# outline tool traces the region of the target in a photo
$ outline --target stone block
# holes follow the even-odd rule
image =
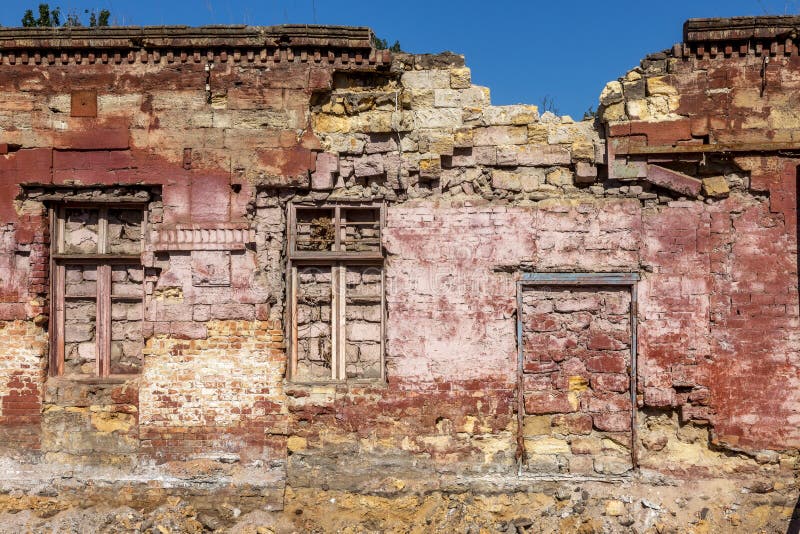
[[[695,197],[699,195],[703,184],[702,181],[679,172],[675,171],[656,165],[648,165],[646,180],[656,185],[677,193],[691,197]]]
[[[360,341],[372,341],[376,342],[380,341],[381,335],[381,330],[380,323],[376,323],[359,321],[355,321],[346,324],[345,327],[347,340],[355,342]]]
[[[517,159],[518,149],[516,145],[502,145],[497,147],[497,166],[513,167],[517,167]]]
[[[365,152],[368,154],[383,153],[396,151],[398,147],[396,139],[396,134],[371,134],[367,143],[364,148]]]
[[[524,125],[536,122],[539,120],[538,107],[533,105],[509,105],[507,106],[489,106],[484,109],[483,114],[483,122],[485,126]]]
[[[527,128],[523,126],[490,126],[488,127],[482,127],[474,129],[473,138],[474,146],[518,145],[527,144]]]
[[[653,95],[678,95],[678,90],[670,82],[671,80],[669,76],[655,76],[647,78],[646,89],[648,96]]]
[[[565,392],[556,391],[546,392],[527,392],[524,396],[524,400],[526,413],[534,415],[535,414],[567,413],[575,411]]]
[[[603,391],[624,392],[628,390],[629,384],[629,379],[627,375],[623,374],[594,374],[591,378],[591,384],[593,390],[602,392]]]
[[[558,186],[573,185],[573,177],[572,173],[568,170],[563,168],[557,168],[547,173],[546,178],[546,182],[551,185]]]
[[[461,149],[455,148],[450,161],[450,167],[474,167],[477,163],[476,159],[471,148]]]
[[[468,89],[471,85],[471,73],[469,67],[458,67],[450,69],[450,87],[453,89]]]
[[[385,171],[383,163],[383,159],[379,154],[375,154],[354,159],[354,168],[355,176],[360,178],[378,176],[382,175]]]
[[[339,170],[339,157],[335,154],[322,152],[317,154],[315,171],[311,175],[311,187],[315,190],[329,190],[333,188],[336,176]]]
[[[626,101],[639,100],[643,100],[646,96],[646,83],[644,79],[641,78],[637,80],[627,81],[622,82],[624,96]]]
[[[454,133],[453,144],[455,148],[471,148],[473,145],[473,130],[470,128],[458,128]]]
[[[532,145],[527,145],[523,147],[519,147],[517,158],[518,164],[522,166],[545,166],[568,165],[571,163],[571,156],[569,147],[558,145],[548,145],[544,146]]]
[[[421,158],[418,163],[420,176],[421,179],[436,179],[440,176],[442,171],[441,158],[436,155],[429,155]]]
[[[492,186],[494,189],[517,192],[522,190],[522,187],[519,174],[513,171],[492,170]]]
[[[483,87],[473,86],[469,88],[461,90],[461,106],[467,110],[479,112],[486,106],[490,104],[489,88]]]
[[[362,134],[346,134],[335,133],[326,135],[326,146],[329,151],[333,153],[361,155],[364,152],[366,144],[366,135]]]
[[[200,287],[229,286],[231,282],[230,255],[230,251],[211,251],[197,250],[191,252],[192,286]]]
[[[434,92],[434,107],[441,108],[456,108],[461,106],[461,95],[460,91],[449,89],[436,89]]]
[[[591,434],[593,426],[593,421],[591,416],[587,414],[576,413],[572,414],[561,414],[553,416],[552,423],[553,431],[558,434],[586,435]]]
[[[570,448],[569,444],[566,440],[548,437],[542,438],[528,439],[525,444],[526,451],[531,454],[540,455],[570,454]]]
[[[590,162],[595,161],[596,155],[596,149],[594,143],[588,140],[580,139],[571,144],[571,153],[573,160],[582,161],[588,161]]]
[[[562,465],[561,458],[557,455],[548,454],[544,455],[530,454],[529,452],[526,456],[526,470],[533,473],[558,473],[561,469]],[[529,444],[527,440],[525,443],[526,449]]]
[[[169,335],[178,339],[202,339],[208,336],[206,324],[192,321],[171,321],[169,324]]]
[[[539,416],[525,416],[523,420],[523,435],[528,437],[533,436],[549,435],[552,431],[551,416],[547,415],[543,415]]]
[[[612,432],[626,432],[630,431],[631,425],[631,414],[627,412],[619,412],[615,413],[595,414],[593,418],[594,427],[598,430]]]
[[[579,438],[570,438],[570,447],[572,454],[579,455],[596,455],[600,453],[602,449],[602,444],[601,440],[595,437],[583,437]]]
[[[436,89],[442,89],[451,88],[451,72],[446,70],[421,70],[417,71],[407,71],[402,74],[401,79],[401,83],[404,88],[413,90]]]
[[[621,475],[631,470],[632,468],[629,460],[623,459],[613,456],[603,456],[594,459],[594,469],[598,474],[611,475]]]
[[[645,405],[655,407],[669,407],[677,405],[677,400],[676,391],[672,388],[644,387],[644,401]]]
[[[586,161],[578,161],[575,165],[575,182],[581,184],[591,183],[595,182],[598,174],[597,167],[594,165]]]
[[[454,141],[453,134],[445,131],[435,130],[428,130],[420,133],[419,140],[419,150],[422,152],[440,155],[453,155],[454,145]]]
[[[704,178],[702,181],[702,188],[704,196],[715,198],[723,198],[728,196],[730,189],[728,184],[724,176],[714,176],[716,177]]]
[[[235,304],[221,304],[211,305],[211,318],[218,320],[255,320],[255,306],[247,304]]]
[[[599,352],[598,355],[588,358],[585,363],[588,371],[600,373],[614,373],[621,374],[626,372],[627,364],[625,357],[612,352]]]
[[[438,108],[434,109],[421,109],[413,112],[414,128],[458,128],[462,126],[462,113],[460,109],[446,108]]]
[[[623,101],[623,89],[622,84],[618,81],[610,81],[606,85],[599,96],[600,104],[607,107]]]

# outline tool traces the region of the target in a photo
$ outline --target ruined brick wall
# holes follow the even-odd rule
[[[57,52],[50,40],[33,46],[19,30],[0,31],[0,347],[0,463],[5,467],[0,512],[36,510],[18,525],[74,520],[74,506],[127,505],[143,512],[87,512],[80,521],[179,521],[187,529],[266,525],[276,529],[341,529],[357,520],[376,530],[418,524],[446,530],[529,528],[535,520],[552,529],[786,528],[794,508],[797,296],[796,177],[791,112],[796,49],[747,48],[711,54],[697,48],[712,33],[687,34],[683,47],[649,58],[603,92],[598,120],[577,122],[526,106],[492,106],[488,89],[474,86],[461,56],[392,54],[372,49],[366,28],[291,27],[112,29],[87,40],[93,30],[75,30]],[[527,276],[545,273],[596,276],[587,286],[519,284]],[[627,285],[608,285],[616,272],[637,277]],[[140,242],[136,238],[135,214],[145,217]]]
[[[649,56],[640,67],[607,86],[601,97],[602,115],[609,138],[609,175],[625,185],[644,182],[660,184],[696,201],[673,206],[659,198],[645,218],[649,234],[644,263],[654,266],[654,276],[644,285],[642,341],[646,359],[644,405],[680,407],[683,419],[711,420],[715,442],[738,448],[792,449],[798,445],[798,435],[790,421],[797,406],[792,387],[774,387],[792,374],[797,364],[793,333],[798,321],[797,278],[797,162],[794,156],[792,91],[797,63],[796,44],[774,38],[774,30],[786,21],[767,18],[754,22],[742,20],[686,23],[686,42],[667,52]]]

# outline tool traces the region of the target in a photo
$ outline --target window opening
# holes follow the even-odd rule
[[[50,376],[105,376],[137,373],[141,370],[143,303],[143,268],[141,264],[144,230],[146,224],[145,211],[142,205],[114,205],[68,204],[51,207],[52,232],[51,259],[52,314]]]
[[[292,380],[303,382],[358,380],[384,380],[385,283],[381,242],[384,213],[383,204],[369,203],[360,205],[332,204],[308,206],[289,204],[289,263],[288,267],[289,309],[288,334],[290,357],[289,375]]]

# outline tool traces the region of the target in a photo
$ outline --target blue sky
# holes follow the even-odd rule
[[[800,13],[800,1],[766,0],[674,0],[670,2],[624,1],[536,1],[486,0],[373,2],[344,0],[174,0],[170,1],[156,0],[53,0],[49,5],[80,14],[86,9],[110,9],[113,22],[122,25],[169,25],[242,24],[267,25],[291,23],[309,23],[369,26],[381,37],[391,42],[399,40],[404,50],[417,53],[449,50],[466,56],[467,65],[472,68],[473,83],[490,87],[494,104],[532,103],[540,105],[546,96],[561,113],[579,118],[591,106],[596,106],[599,93],[606,82],[622,75],[647,54],[668,48],[681,40],[682,24],[687,18]],[[25,8],[36,8],[39,2],[20,2],[17,8],[1,10],[0,23],[4,26],[18,26]]]

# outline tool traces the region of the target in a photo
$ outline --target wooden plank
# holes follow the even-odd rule
[[[382,260],[384,255],[379,251],[372,251],[368,252],[342,252],[338,253],[334,252],[296,252],[291,255],[292,260],[305,260],[321,262],[341,261],[362,260]]]
[[[386,285],[385,280],[385,269],[381,266],[381,333],[380,354],[381,376],[381,381],[386,382],[385,350],[387,314],[386,306],[385,289]]]
[[[290,289],[291,293],[290,302],[290,341],[291,345],[290,350],[290,378],[294,379],[297,378],[297,364],[298,329],[297,322],[298,318],[297,309],[297,284],[298,276],[296,267],[290,265]]]
[[[108,207],[101,207],[99,211],[98,230],[98,248],[97,250],[98,254],[106,254],[108,251]]]
[[[64,249],[65,223],[65,210],[62,206],[58,210],[58,214],[57,235],[55,239],[56,245],[56,253],[63,253]]]
[[[288,240],[289,240],[288,247],[289,255],[291,256],[295,254],[296,250],[296,208],[293,203],[289,203],[289,206],[287,212],[287,218]]]
[[[334,225],[335,237],[334,251],[338,253],[342,253],[342,234],[343,230],[342,219],[342,212],[340,206],[335,206],[335,221]]]
[[[617,155],[639,155],[672,154],[718,153],[763,152],[792,151],[800,151],[800,143],[796,142],[768,142],[764,143],[709,144],[695,145],[683,145],[673,146],[667,145],[645,146],[619,146],[616,152]]]
[[[104,377],[110,375],[111,326],[111,302],[110,298],[111,288],[111,266],[108,264],[98,265],[97,280],[97,313],[95,339],[96,337],[96,354],[97,372],[98,376]]]
[[[102,262],[129,263],[138,264],[141,260],[141,255],[124,255],[102,254],[68,254],[58,253],[52,255],[53,259],[65,262],[78,263],[93,263]]]
[[[65,306],[64,302],[65,286],[65,266],[60,264],[57,265],[53,262],[51,269],[53,274],[51,282],[51,311],[52,330],[50,340],[50,376],[59,376],[63,374],[64,368],[64,343],[65,321]]]
[[[338,325],[338,344],[337,351],[338,373],[336,378],[340,380],[346,380],[346,322],[345,318],[346,296],[346,266],[340,264],[335,267],[338,271],[337,290],[338,288],[338,308],[336,313],[339,318]]]

